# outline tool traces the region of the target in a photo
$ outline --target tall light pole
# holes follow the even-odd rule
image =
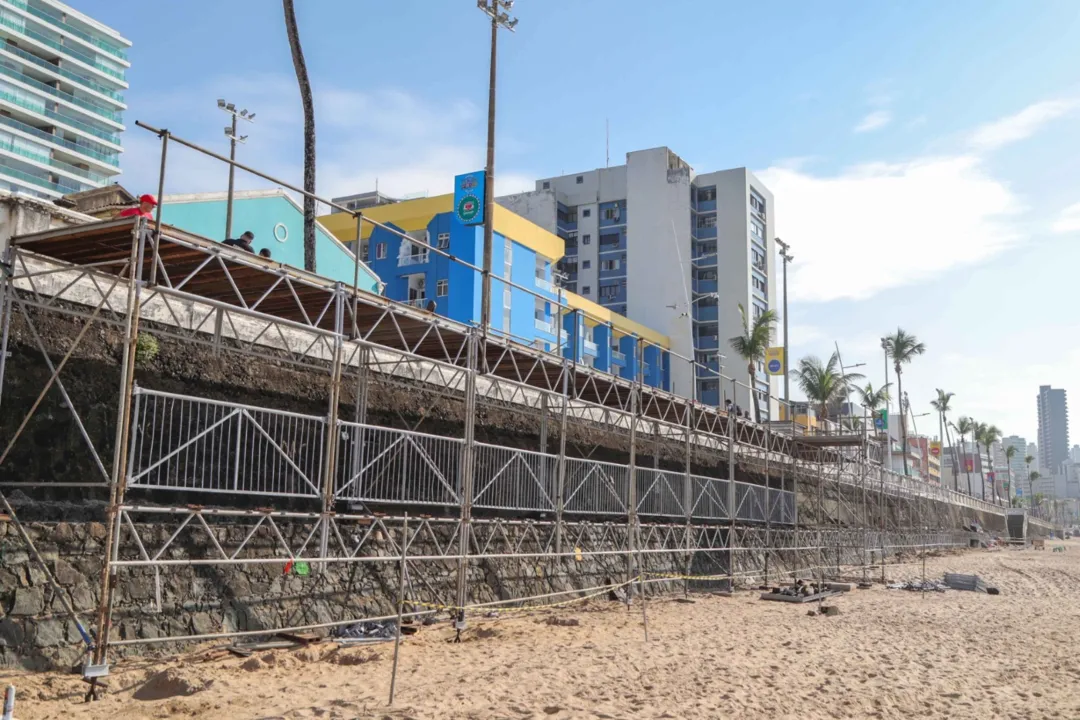
[[[777,237],[774,242],[781,247],[780,255],[783,266],[783,320],[784,342],[784,400],[787,405],[787,420],[792,421],[790,406],[789,362],[788,301],[787,268],[789,263],[793,260],[793,256],[788,253],[789,245]]]
[[[517,18],[511,18],[508,12],[513,7],[513,0],[477,0],[477,5],[491,19],[491,28],[486,168],[485,173],[484,232],[482,280],[481,328],[485,336],[490,328],[491,310],[491,275],[493,235],[494,200],[495,126],[497,50],[498,29],[503,28],[513,32],[518,22]]]
[[[235,104],[227,102],[223,99],[217,99],[217,107],[231,115],[231,125],[224,128],[224,134],[230,141],[230,161],[235,161],[236,145],[245,143],[248,136],[238,136],[237,131],[237,124],[238,118],[250,122],[254,122],[255,113],[250,113],[245,109],[237,110]],[[226,216],[225,239],[230,238],[232,233],[232,213],[234,190],[235,165],[230,164],[228,186]]]

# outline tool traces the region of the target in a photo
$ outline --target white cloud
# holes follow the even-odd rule
[[[396,88],[362,92],[336,87],[317,87],[314,100],[317,138],[317,193],[327,198],[376,188],[389,195],[451,192],[454,175],[483,167],[486,124],[479,109],[468,101],[429,102]],[[256,112],[256,123],[241,128],[250,138],[238,150],[237,159],[291,184],[302,184],[302,114],[295,81],[291,76],[268,75],[248,78],[217,77],[202,85],[166,94],[144,94],[129,114],[161,127],[180,117],[180,124],[168,128],[179,136],[224,154],[228,148],[221,129],[227,118],[212,101],[220,96]],[[170,147],[166,193],[223,190],[227,182],[227,169],[223,164],[185,149]],[[139,191],[148,186],[156,189],[160,144],[155,136],[135,128],[125,137],[124,183]],[[531,174],[503,165],[496,172],[497,193],[506,193],[534,188]],[[270,183],[241,172],[236,175],[238,188],[267,187]]]
[[[798,260],[792,265],[792,295],[806,301],[827,301],[842,298],[864,299],[886,288],[905,285],[932,277],[952,267],[976,262],[1001,250],[1017,237],[1007,220],[1020,210],[1020,203],[1006,185],[987,174],[976,157],[925,157],[903,163],[873,163],[851,167],[832,177],[819,177],[786,168],[771,168],[758,174],[776,197],[782,198],[777,215],[777,234],[791,241]]]
[[[892,113],[886,110],[877,110],[866,115],[854,129],[854,132],[861,133],[876,130],[884,127],[892,121]]]
[[[1028,138],[1048,123],[1069,113],[1080,106],[1080,101],[1073,99],[1040,101],[1015,114],[977,128],[972,134],[969,140],[971,147],[979,151],[987,151],[996,149],[1008,144]]]
[[[1053,232],[1062,234],[1067,233],[1080,233],[1080,202],[1065,208],[1051,228]]]

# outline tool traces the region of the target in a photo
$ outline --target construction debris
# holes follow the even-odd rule
[[[995,595],[1000,594],[999,588],[988,586],[978,575],[969,575],[954,573],[946,573],[944,577],[944,581],[947,586],[953,589],[958,590],[981,592]]]
[[[902,590],[920,592],[943,592],[949,589],[949,585],[935,580],[920,581],[911,581],[892,583],[886,586],[887,589]]]
[[[366,641],[381,640],[393,640],[396,635],[396,620],[391,620],[379,622],[360,622],[352,625],[337,628],[333,634],[334,638],[340,640],[362,640]]]
[[[798,580],[792,585],[772,588],[770,592],[762,593],[760,599],[765,600],[796,603],[810,602],[841,594],[841,590],[834,590],[829,588],[830,583],[818,583]]]

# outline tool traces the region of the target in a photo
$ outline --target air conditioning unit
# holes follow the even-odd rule
[[[417,287],[418,290],[424,290],[426,287],[426,278],[422,277],[418,280],[416,288]]]

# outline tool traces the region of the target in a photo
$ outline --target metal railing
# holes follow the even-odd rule
[[[536,279],[536,287],[547,292],[552,293],[555,291],[551,282],[541,277],[537,276]]]
[[[550,334],[554,334],[554,331],[552,323],[542,319],[538,318],[534,318],[534,326],[536,330]]]
[[[421,253],[414,253],[401,256],[398,260],[398,266],[402,267],[427,263],[429,260],[429,255],[426,251]]]
[[[46,107],[44,103],[37,104],[6,91],[0,89],[0,98],[29,111],[37,113],[50,119],[58,121],[77,128],[94,136],[117,145],[120,143],[119,136],[96,128],[65,114],[57,112]]]
[[[564,489],[564,508],[566,512],[590,515],[624,515],[628,512],[626,500],[629,496],[629,467],[604,462],[567,458],[565,462],[566,479]]]
[[[9,176],[17,178],[22,181],[56,192],[62,195],[79,191],[80,188],[55,182],[23,171],[4,163],[0,162],[0,172]]]
[[[338,498],[346,500],[387,503],[409,503],[425,505],[457,505],[461,503],[460,464],[462,440],[407,431],[347,422],[339,422],[340,438],[336,494]]]
[[[324,457],[325,419],[318,417],[190,397],[136,388],[128,469],[128,487],[270,496],[319,497],[320,471]]]
[[[557,457],[542,453],[477,443],[474,462],[474,507],[528,511],[554,511],[556,507],[556,495]]]

